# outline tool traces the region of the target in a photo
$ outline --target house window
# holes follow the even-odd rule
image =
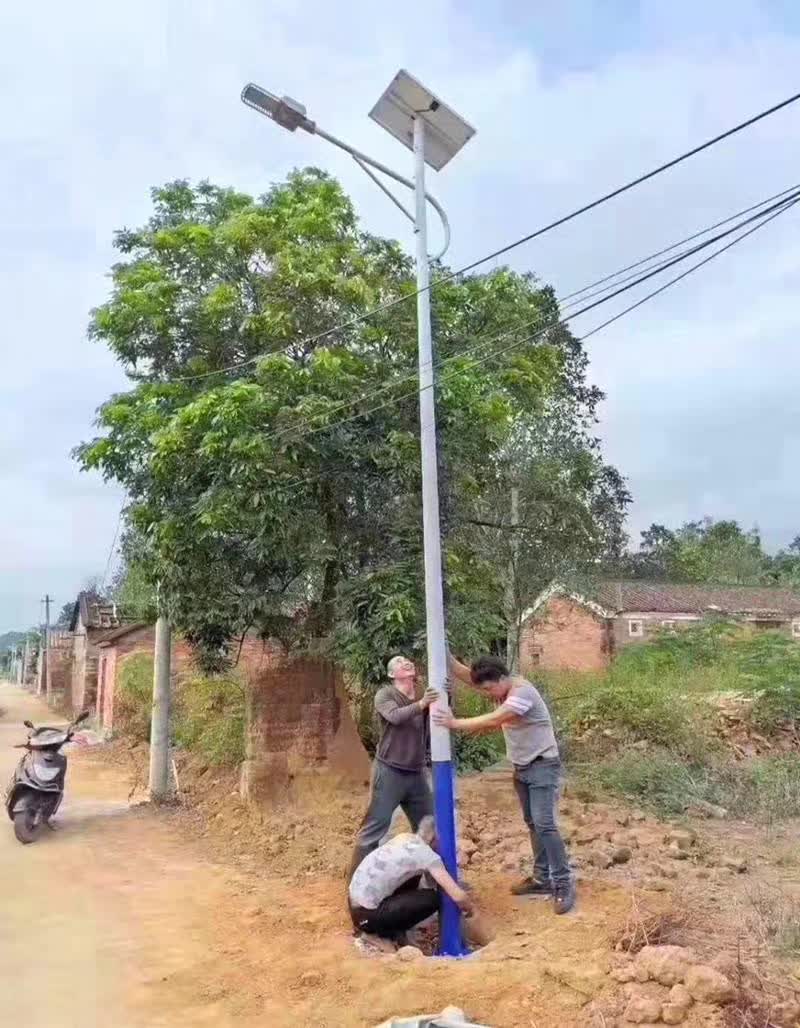
[[[800,639],[800,619],[792,621],[792,636],[795,638]]]
[[[670,632],[674,632],[675,628],[675,620],[661,620],[661,627],[666,631]]]
[[[643,621],[639,619],[630,619],[628,622],[628,628],[629,636],[639,638],[644,636],[644,630]]]

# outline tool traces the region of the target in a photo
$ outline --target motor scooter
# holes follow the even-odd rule
[[[87,709],[65,728],[46,726],[36,727],[28,719],[23,722],[29,730],[27,742],[15,746],[27,751],[18,764],[6,793],[5,802],[8,815],[13,822],[15,835],[19,843],[28,844],[34,842],[45,825],[49,824],[59,807],[63,798],[68,757],[60,751],[72,738],[79,725],[89,718],[90,713]]]

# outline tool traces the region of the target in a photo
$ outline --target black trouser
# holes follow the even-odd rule
[[[416,876],[403,884],[392,894],[382,901],[378,908],[371,910],[350,904],[350,912],[354,927],[360,931],[391,939],[420,923],[438,911],[439,905],[439,891],[435,889],[419,888],[421,876]]]
[[[384,764],[377,759],[374,765],[370,798],[368,808],[361,825],[348,875],[348,881],[363,858],[377,847],[390,827],[393,815],[398,806],[403,810],[415,832],[423,817],[433,813],[432,797],[424,771],[403,771]]]

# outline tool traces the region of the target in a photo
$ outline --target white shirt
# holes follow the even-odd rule
[[[440,856],[417,835],[401,834],[393,838],[366,856],[355,871],[349,887],[349,897],[352,905],[371,910],[377,909],[384,900],[391,895],[403,884],[418,875],[442,864]]]

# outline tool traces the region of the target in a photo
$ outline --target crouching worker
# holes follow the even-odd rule
[[[449,874],[436,850],[434,819],[427,815],[421,821],[415,834],[400,834],[368,854],[356,868],[349,885],[349,908],[354,927],[365,933],[393,940],[439,911],[440,888],[469,916],[475,911],[470,897]]]

